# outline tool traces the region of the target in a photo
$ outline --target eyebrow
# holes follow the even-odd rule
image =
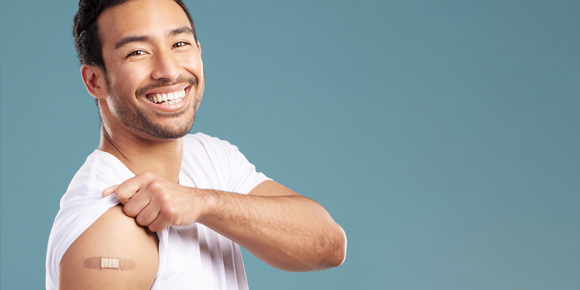
[[[118,41],[115,44],[115,49],[118,49],[125,45],[129,43],[136,42],[145,42],[149,40],[151,38],[147,36],[128,36],[122,38]]]
[[[151,37],[143,35],[141,36],[129,36],[121,38],[120,40],[116,42],[114,47],[116,49],[120,48],[125,45],[134,42],[145,42],[150,41]],[[191,28],[187,27],[179,27],[181,28],[172,29],[168,34],[168,36],[173,36],[186,33],[189,33],[193,35],[193,31]]]
[[[189,34],[193,35],[193,30],[191,28],[187,27],[181,27],[171,30],[168,34],[169,36],[173,36],[185,33],[191,33]]]

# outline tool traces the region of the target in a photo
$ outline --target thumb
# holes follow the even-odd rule
[[[116,192],[117,189],[119,185],[114,185],[112,186],[107,188],[103,190],[102,195],[102,197],[106,197]]]

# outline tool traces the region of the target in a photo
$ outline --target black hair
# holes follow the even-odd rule
[[[106,9],[122,4],[132,0],[80,0],[78,10],[73,21],[73,34],[75,45],[80,63],[83,64],[98,66],[104,73],[106,71],[102,54],[102,45],[98,30],[97,19],[102,12]],[[194,38],[197,42],[197,37],[193,20],[183,0],[174,0],[183,10],[187,16],[193,31]]]

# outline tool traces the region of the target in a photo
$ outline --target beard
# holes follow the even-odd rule
[[[193,77],[180,77],[172,82],[158,82],[136,90],[135,97],[146,99],[142,95],[149,90],[161,87],[174,85],[178,83],[190,83],[190,88],[189,93],[200,85],[201,87],[195,98],[193,106],[193,113],[181,123],[169,125],[158,124],[140,108],[126,101],[132,97],[119,95],[116,91],[110,84],[108,78],[105,78],[109,89],[108,90],[109,95],[119,120],[126,126],[151,137],[158,139],[176,139],[185,136],[192,128],[195,121],[196,114],[203,98],[205,84],[198,84],[197,78]],[[164,118],[177,118],[190,113],[189,108],[178,112],[166,113],[154,113]]]

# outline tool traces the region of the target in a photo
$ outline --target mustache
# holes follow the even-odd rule
[[[162,87],[171,86],[175,85],[179,83],[187,83],[191,85],[192,86],[197,86],[198,82],[197,78],[195,77],[185,77],[180,76],[176,80],[172,81],[160,81],[137,89],[135,93],[136,96],[140,96],[144,94],[146,92],[150,90]]]

